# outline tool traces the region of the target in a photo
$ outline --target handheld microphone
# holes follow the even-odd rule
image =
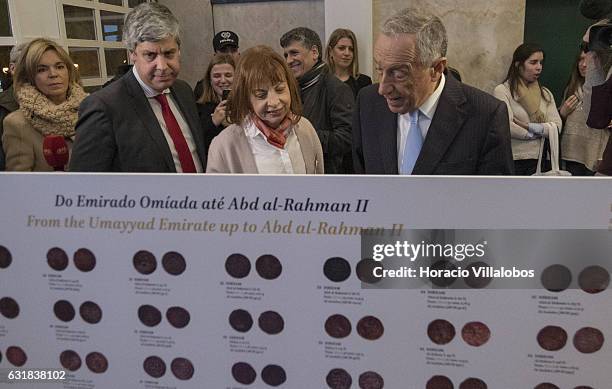
[[[64,166],[68,163],[69,157],[69,151],[68,146],[63,136],[57,135],[46,135],[43,141],[43,154],[46,161],[55,171],[64,171]]]

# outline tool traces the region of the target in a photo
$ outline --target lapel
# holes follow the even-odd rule
[[[194,103],[193,107],[188,104],[185,104],[186,99],[179,97],[178,89],[173,86],[170,89],[173,97],[184,117],[190,129],[191,134],[195,144],[197,153],[203,166],[206,159],[206,155],[203,134],[197,113],[195,110],[196,108]]]
[[[463,107],[466,101],[460,83],[451,77],[447,77],[445,86],[443,90],[436,110],[421,151],[415,165],[413,174],[427,175],[434,174],[436,167],[452,143],[456,135],[461,129],[466,119],[466,113]]]
[[[132,71],[129,71],[123,78],[125,82],[127,90],[133,100],[133,108],[136,112],[138,117],[143,125],[144,131],[149,134],[160,151],[159,155],[162,157],[170,172],[176,172],[176,168],[173,161],[171,152],[161,127],[140,85],[136,79]],[[129,130],[134,131],[134,129]]]
[[[235,125],[234,130],[236,133],[236,139],[233,143],[230,148],[234,148],[233,152],[237,157],[236,161],[241,165],[241,167],[235,166],[231,169],[238,169],[237,173],[252,174],[258,174],[256,162],[251,148],[244,130],[241,126]]]
[[[375,122],[372,128],[378,128],[377,135],[383,165],[385,174],[398,174],[397,131],[397,115],[389,110],[386,100],[383,97],[376,94],[379,98],[376,99],[374,110],[375,116],[372,118]]]
[[[299,143],[305,165],[306,174],[316,174],[316,156],[313,149],[311,140],[301,129],[300,124],[304,122],[301,120],[294,126],[294,130]]]

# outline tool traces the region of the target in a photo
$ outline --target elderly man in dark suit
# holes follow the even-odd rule
[[[134,65],[133,69],[116,82],[86,98],[80,106],[75,139],[69,166],[71,171],[108,172],[122,172],[199,173],[205,171],[206,154],[203,135],[192,91],[186,83],[177,79],[180,67],[180,41],[178,21],[167,7],[154,3],[144,3],[134,8],[126,17],[123,38],[130,52],[130,57]]]
[[[356,174],[433,174],[464,175],[483,174],[488,175],[513,174],[513,166],[507,110],[504,104],[488,94],[460,83],[450,76],[445,78],[447,39],[445,28],[439,18],[424,11],[409,8],[400,11],[386,21],[375,45],[374,55],[380,83],[363,89],[359,94],[353,118],[353,148],[354,166]]]

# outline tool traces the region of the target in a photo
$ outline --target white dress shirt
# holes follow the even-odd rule
[[[132,70],[146,97],[159,123],[172,154],[174,164],[177,172],[182,174],[182,167],[173,141],[169,133],[162,113],[161,104],[155,98],[159,93],[154,90],[143,82],[134,66]],[[183,116],[170,92],[170,88],[161,92],[166,95],[171,110],[175,117],[191,153],[197,172],[201,173],[203,170],[189,126]]]
[[[441,94],[445,84],[445,77],[442,73],[439,84],[432,94],[418,109],[418,127],[422,134],[422,139],[425,141],[434,115],[438,105]],[[401,168],[405,145],[408,134],[412,129],[410,128],[410,113],[406,113],[404,114],[398,114],[397,150],[398,152],[398,172]]]

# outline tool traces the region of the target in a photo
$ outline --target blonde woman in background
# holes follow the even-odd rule
[[[373,83],[369,76],[359,73],[358,52],[357,41],[354,33],[348,29],[336,29],[330,36],[327,46],[326,53],[326,61],[331,71],[339,79],[351,87],[355,98],[360,89]]]

